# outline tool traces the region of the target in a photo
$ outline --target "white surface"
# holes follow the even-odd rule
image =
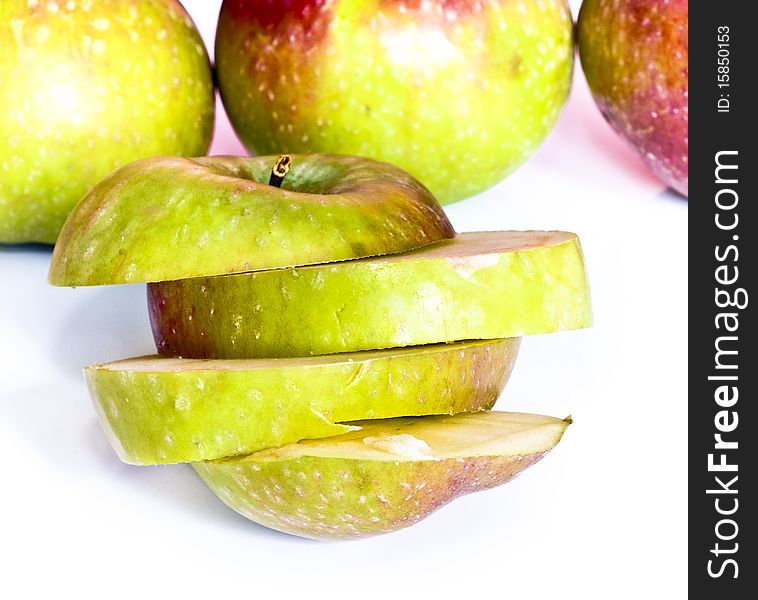
[[[631,151],[613,135],[594,108],[579,71],[572,98],[550,138],[530,162],[494,189],[448,208],[458,230],[509,228],[559,228],[579,232],[585,249],[593,291],[595,327],[590,330],[525,339],[516,372],[496,408],[574,416],[575,422],[553,454],[510,484],[455,501],[422,523],[397,533],[355,543],[318,543],[272,532],[252,524],[223,506],[186,465],[139,469],[119,463],[99,430],[79,369],[84,364],[152,352],[143,285],[88,289],[57,289],[45,285],[49,249],[0,247],[0,454],[3,458],[0,503],[0,598],[65,597],[195,598],[258,597],[406,597],[579,598],[682,598],[686,594],[687,254],[687,204],[648,176]],[[207,40],[212,38],[218,2],[187,2]],[[222,121],[213,152],[236,152],[241,148]]]

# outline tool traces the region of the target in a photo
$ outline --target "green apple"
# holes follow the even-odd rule
[[[442,203],[466,198],[500,181],[533,153],[552,127],[569,93],[573,66],[572,18],[566,0],[333,0],[295,0],[287,2],[225,0],[222,6],[217,29],[215,57],[222,100],[237,134],[253,153],[318,151],[361,155],[397,163],[425,183]]]
[[[688,195],[688,0],[584,0],[578,19],[578,41],[583,68],[595,100],[603,115],[615,130],[629,142],[649,168],[657,177],[683,195]],[[713,86],[716,91],[717,75],[726,72],[716,62],[717,39],[714,31]]]
[[[85,368],[87,382],[103,428],[121,460],[133,464],[153,464],[198,461],[248,453],[305,439],[333,436],[355,429],[343,422],[367,419],[489,410],[500,395],[515,362],[519,344],[518,338],[488,342],[463,342],[454,344],[304,358],[257,360],[200,360],[159,357],[136,358]]]
[[[77,206],[65,224],[53,254],[49,280],[55,285],[75,286],[172,280],[295,266],[401,252],[453,237],[456,233],[438,203],[426,188],[396,166],[364,158],[314,154],[291,156],[291,166],[280,187],[268,184],[277,157],[152,158],[134,162],[105,177]]]
[[[272,357],[303,356],[474,339],[505,338],[585,327],[591,323],[590,300],[581,247],[575,234],[560,232],[510,232],[463,233],[451,240],[403,254],[309,267],[156,283],[148,285],[148,302],[155,341],[160,354],[199,358]]]
[[[269,449],[240,458],[193,464],[197,472],[225,504],[246,517],[262,525],[285,532],[316,539],[339,539],[363,537],[394,531],[414,524],[457,497],[505,483],[539,460],[559,442],[571,420],[529,414],[491,412],[446,416],[433,416],[362,422],[359,430],[330,438],[303,441],[276,449]]]
[[[138,158],[159,155],[199,156],[206,152],[211,139],[214,114],[214,93],[208,56],[196,28],[178,0],[129,2],[122,0],[3,0],[0,4],[0,196],[0,243],[35,242],[54,243],[69,211],[96,182],[116,168]]]

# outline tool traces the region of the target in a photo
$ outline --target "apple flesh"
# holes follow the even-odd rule
[[[214,115],[214,93],[208,56],[196,28],[178,1],[124,2],[120,0],[48,1],[4,0],[0,4],[0,204],[0,243],[38,242],[53,243],[71,209],[92,186],[111,171],[138,158],[160,155],[192,156],[205,154],[211,141]]]
[[[604,116],[614,129],[630,143],[655,175],[684,196],[688,195],[688,0],[584,0],[578,19],[578,36],[580,55],[586,77],[596,102]]]
[[[304,441],[234,459],[192,464],[196,471],[225,504],[244,516],[268,528],[315,539],[341,539],[365,537],[393,531],[412,525],[459,496],[503,484],[545,456],[560,440],[571,420],[538,415],[498,412],[448,416],[434,416],[362,422],[359,430],[330,438]]]
[[[562,232],[510,232],[462,233],[452,240],[407,253],[328,265],[156,283],[148,286],[149,311],[156,345],[160,354],[199,358],[227,358],[304,356],[475,339],[506,338],[586,327],[591,321],[589,292],[580,243],[575,234]]]
[[[53,285],[76,286],[161,281],[304,265],[401,252],[453,237],[455,233],[443,210],[426,188],[396,166],[364,158],[314,154],[291,156],[291,167],[280,188],[267,184],[277,157],[151,158],[128,164],[99,183],[77,206],[66,222],[53,254],[49,278]]]
[[[463,342],[455,344],[295,359],[249,360],[201,360],[154,357],[136,358],[85,368],[86,379],[103,429],[121,460],[131,464],[155,464],[199,461],[252,452],[309,438],[330,437],[353,429],[343,422],[413,415],[444,414],[489,410],[503,390],[518,354],[518,338],[488,342]]]
[[[573,64],[572,18],[566,0],[438,0],[338,0],[298,0],[286,2],[226,0],[222,6],[217,29],[215,57],[222,100],[238,136],[255,155],[279,152],[334,152],[373,157],[400,165],[421,180],[443,204],[470,196],[497,183],[530,156],[551,129],[569,93]]]

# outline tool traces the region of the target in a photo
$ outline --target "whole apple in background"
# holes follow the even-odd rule
[[[65,1],[4,0],[0,5],[0,214],[0,242],[54,242],[69,211],[98,180],[116,168],[138,158],[159,155],[201,155],[207,151],[213,130],[214,96],[208,55],[194,25],[178,1],[75,0]]]
[[[683,195],[688,195],[688,0],[584,0],[578,19],[578,37],[581,62],[596,103],[613,128],[629,141],[656,176]]]
[[[569,93],[573,63],[572,19],[565,0],[438,0],[293,0],[285,3],[266,0],[226,0],[222,6],[217,30],[215,55],[221,94],[232,124],[245,145],[254,153],[322,151],[369,156],[400,165],[424,183],[442,203],[458,200],[481,191],[502,179],[533,153],[552,126]]]

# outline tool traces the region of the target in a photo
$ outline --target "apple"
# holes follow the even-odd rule
[[[314,539],[344,539],[364,537],[394,531],[414,524],[457,497],[505,483],[542,458],[559,442],[571,420],[529,414],[490,412],[438,417],[401,418],[361,423],[361,429],[331,438],[304,441],[234,459],[192,464],[196,471],[225,504],[244,516],[269,528]]]
[[[350,421],[414,415],[445,414],[490,409],[502,391],[515,362],[520,340],[509,339],[486,342],[472,342],[294,359],[250,360],[200,360],[159,357],[142,357],[87,367],[84,372],[101,424],[118,456],[125,462],[140,465],[199,461],[252,452],[305,439],[333,436],[353,430]]]
[[[379,534],[411,525],[458,496],[504,483],[540,459],[558,443],[571,419],[490,411],[511,373],[522,335],[589,326],[590,302],[581,246],[576,234],[554,231],[455,233],[439,204],[425,187],[397,166],[367,158],[313,154],[214,158],[152,157],[124,165],[97,184],[71,213],[54,247],[50,283],[70,286],[148,282],[148,308],[159,354],[86,367],[85,376],[100,424],[118,456],[126,463],[144,465],[189,462],[224,503],[267,527],[318,539],[338,539]]]
[[[506,338],[585,327],[591,322],[589,293],[581,248],[576,234],[561,232],[510,232],[462,233],[452,240],[403,254],[300,268],[154,283],[148,286],[148,301],[154,337],[159,353],[198,358],[226,358],[303,356],[474,339]]]
[[[584,0],[578,18],[578,39],[581,60],[586,77],[598,107],[611,126],[632,145],[653,173],[661,180],[684,196],[688,195],[688,0]]]
[[[552,127],[569,93],[573,64],[572,20],[566,0],[386,0],[294,0],[282,3],[265,0],[226,0],[222,6],[217,29],[215,54],[221,98],[237,133],[252,153],[301,152],[334,152],[367,156],[399,164],[425,184],[443,204],[468,197],[500,181],[533,153]]]
[[[389,164],[363,158],[316,154],[289,156],[289,170],[279,185],[268,185],[277,157],[150,158],[136,161],[117,170],[95,186],[68,217],[53,254],[49,278],[54,285],[73,286],[145,282],[209,276],[327,262],[406,251],[455,236],[453,227],[430,192],[401,169]]]
[[[127,2],[120,0],[4,0],[0,6],[0,213],[0,243],[38,242],[54,243],[69,211],[96,182],[119,166],[142,157],[161,155],[204,155],[210,145],[214,115],[214,93],[209,60],[198,31],[178,0]]]

